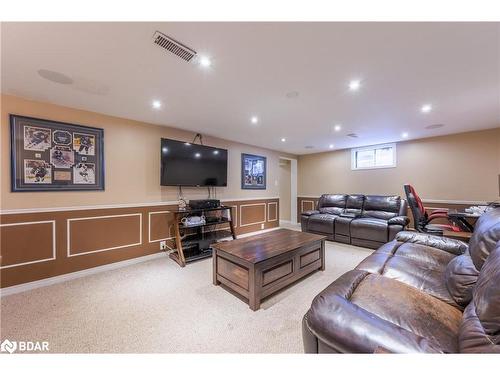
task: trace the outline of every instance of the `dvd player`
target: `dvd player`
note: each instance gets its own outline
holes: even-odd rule
[[[190,200],[189,202],[189,206],[192,210],[207,209],[211,209],[220,207],[220,200],[214,199],[205,199],[201,200]]]

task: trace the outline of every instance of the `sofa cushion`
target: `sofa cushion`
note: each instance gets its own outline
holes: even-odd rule
[[[468,247],[467,244],[461,241],[453,239],[435,235],[410,231],[402,231],[397,234],[396,239],[397,241],[406,243],[410,244],[423,245],[430,248],[442,250],[450,253],[455,255],[459,255],[464,254]]]
[[[500,241],[485,262],[482,268],[476,284],[474,288],[472,300],[465,310],[460,330],[459,343],[460,341],[460,351],[464,353],[500,353],[500,289],[498,286],[500,283]]]
[[[447,288],[450,294],[456,302],[458,304],[464,307],[472,300],[472,291],[477,281],[479,273],[475,267],[470,256],[467,253],[456,257],[447,265],[445,273],[445,279]]]
[[[442,301],[463,310],[463,306],[457,303],[447,288],[445,275],[446,267],[455,256],[449,253],[434,248],[430,248],[423,245],[413,244],[407,244],[395,241],[393,241],[382,246],[374,253],[363,260],[356,268],[357,269],[384,276],[404,283],[418,289],[435,297]]]
[[[482,215],[478,220],[475,226],[474,232],[469,242],[469,251],[476,269],[480,270],[484,262],[490,253],[496,246],[497,242],[500,241],[500,207],[491,210]]]
[[[363,208],[363,216],[377,218],[387,220],[398,215],[401,203],[401,198],[398,196],[386,196],[370,195],[366,195]]]
[[[339,215],[343,212],[345,208],[347,195],[345,194],[325,194],[320,197],[318,204],[318,209],[321,213],[325,213],[330,214]]]
[[[492,336],[496,336],[496,343],[500,345],[500,256],[500,241],[495,249],[490,255],[484,264],[473,291],[473,301],[477,315],[484,329],[485,333]]]
[[[347,198],[346,203],[346,207],[344,211],[344,213],[348,214],[361,215],[363,207],[365,196],[360,194],[357,194],[353,195],[348,195]]]
[[[318,338],[323,343],[340,352],[361,353],[373,353],[377,347],[382,347],[394,353],[413,352],[456,352],[458,344],[458,332],[461,319],[461,311],[414,288],[392,279],[358,270],[353,270],[341,276],[314,299],[311,308],[307,314],[307,326]]]
[[[321,233],[330,234],[334,234],[334,224],[336,216],[328,214],[317,214],[315,215],[309,216],[308,225],[307,224],[308,230]]]
[[[375,253],[389,253],[395,256],[404,257],[413,261],[420,266],[427,268],[434,268],[444,272],[446,267],[450,261],[456,257],[456,255],[437,248],[431,247],[416,243],[406,243],[395,240],[382,245]]]
[[[359,238],[363,239],[367,239],[384,243],[388,241],[388,231],[387,229],[388,225],[386,220],[374,218],[370,218],[358,218],[353,220],[350,224],[351,237]]]

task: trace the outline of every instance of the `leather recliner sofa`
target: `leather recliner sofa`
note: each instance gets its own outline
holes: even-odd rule
[[[359,264],[355,269],[344,274],[319,294],[314,300],[303,321],[303,332],[304,348],[307,353],[364,353],[383,352],[406,353],[424,352],[437,353],[500,353],[500,254],[500,207],[481,215],[468,246],[461,241],[415,232],[400,232],[395,239],[382,247]]]
[[[357,194],[324,194],[319,198],[317,209],[303,212],[301,216],[301,225],[302,231],[326,235],[329,240],[351,244],[376,249],[381,245],[395,238],[396,234],[404,229],[409,222],[407,215],[407,202],[398,196],[365,195]]]

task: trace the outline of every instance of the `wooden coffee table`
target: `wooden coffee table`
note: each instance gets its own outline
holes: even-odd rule
[[[230,241],[213,244],[213,281],[214,285],[222,284],[244,297],[248,299],[249,306],[254,311],[259,309],[261,300],[305,276],[316,271],[325,269],[324,247],[325,236],[284,229],[280,229],[262,234]]]

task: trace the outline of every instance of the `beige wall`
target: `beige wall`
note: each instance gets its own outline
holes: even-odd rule
[[[318,196],[323,193],[403,194],[403,183],[413,184],[421,198],[439,200],[482,201],[499,200],[500,148],[500,128],[490,130],[473,132],[397,143],[397,168],[351,171],[351,150],[344,150],[300,156],[298,162],[298,196]]]
[[[195,133],[167,127],[154,125],[46,103],[32,101],[7,95],[1,95],[1,131],[0,136],[1,154],[1,209],[36,208],[145,203],[151,202],[172,201],[177,199],[177,189],[172,187],[160,187],[160,137],[191,141]],[[15,114],[103,128],[105,132],[105,178],[106,190],[95,192],[68,192],[10,193],[10,161],[9,114]],[[279,156],[284,154],[269,150],[206,136],[203,141],[207,145],[228,149],[228,188],[217,188],[217,197],[221,199],[228,198],[232,199],[274,197],[279,196]],[[242,152],[262,155],[267,157],[267,190],[242,190],[240,181],[241,157]],[[188,198],[207,198],[207,188],[184,188],[184,195]]]
[[[290,161],[285,159],[280,160],[279,168],[280,172],[279,177],[279,187],[280,209],[280,219],[289,221],[291,218],[291,209],[290,205],[291,197],[291,165]]]

